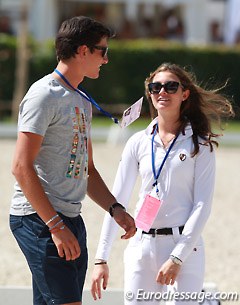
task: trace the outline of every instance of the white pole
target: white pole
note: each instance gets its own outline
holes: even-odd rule
[[[240,31],[240,0],[228,0],[227,3],[226,14],[225,19],[224,38],[225,43],[230,44],[230,45],[235,43],[236,41],[237,35]]]
[[[186,43],[189,44],[197,44],[195,43],[206,44],[209,40],[209,22],[207,16],[207,0],[202,0],[200,1],[196,0],[192,0],[187,3],[185,3],[184,12],[185,16],[184,17],[185,23],[186,39]]]
[[[31,27],[35,37],[39,42],[42,42],[48,39],[52,39],[56,35],[57,27],[57,11],[58,13],[56,0],[35,0],[33,3],[31,13],[32,13],[31,20]]]

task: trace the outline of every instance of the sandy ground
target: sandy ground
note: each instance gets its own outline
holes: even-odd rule
[[[219,148],[217,152],[217,177],[212,214],[203,233],[206,246],[206,274],[205,281],[216,283],[218,290],[224,292],[240,291],[240,270],[239,266],[240,250],[240,222],[239,218],[240,212],[240,148]],[[8,223],[8,216],[10,200],[13,192],[13,187],[14,179],[11,174],[10,170],[15,140],[0,140],[0,149],[1,153],[0,162],[0,190],[1,202],[0,225],[0,285],[7,286],[17,285],[18,286],[27,286],[31,285],[31,276],[26,263],[18,247],[9,230]],[[89,270],[86,281],[86,288],[90,288],[92,266],[99,236],[104,212],[95,204],[87,198],[84,202],[83,214],[88,232],[89,264]],[[112,145],[104,143],[94,143],[94,157],[96,166],[107,184],[111,188],[122,150],[122,145]],[[110,269],[110,277],[109,288],[123,288],[123,273],[122,254],[127,242],[119,239],[115,242],[109,263]],[[132,197],[130,211],[133,209],[136,198],[137,190]],[[239,302],[224,302],[224,305],[233,304],[238,304]]]

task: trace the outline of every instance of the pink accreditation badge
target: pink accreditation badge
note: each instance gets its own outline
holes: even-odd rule
[[[144,231],[148,232],[150,229],[156,217],[158,212],[161,205],[161,201],[159,199],[152,196],[148,194],[149,195],[146,195],[145,199],[136,217],[135,221],[136,227],[143,230]]]

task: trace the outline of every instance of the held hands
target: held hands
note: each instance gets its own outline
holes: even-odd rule
[[[159,271],[158,272],[156,279],[157,283],[161,284],[162,285],[173,285],[180,270],[181,266],[175,263],[169,258],[161,267]]]
[[[92,278],[91,293],[93,297],[94,300],[101,299],[101,287],[104,291],[107,287],[109,276],[109,269],[107,264],[101,264],[99,265],[95,265],[94,268],[92,276]]]
[[[116,222],[124,229],[126,233],[120,237],[122,238],[120,239],[128,239],[132,237],[136,232],[136,228],[134,220],[124,209],[120,207],[116,207],[115,209],[114,207],[113,217]]]

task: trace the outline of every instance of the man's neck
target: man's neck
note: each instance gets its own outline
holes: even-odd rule
[[[67,63],[60,61],[57,66],[56,68],[67,80],[71,85],[72,87],[77,88],[79,84],[83,81],[83,76],[78,73],[77,74],[76,67],[74,67],[74,63],[70,61]],[[54,72],[54,77],[60,81],[60,82],[64,82],[64,85],[66,85],[72,89],[69,85],[67,85],[61,77],[61,76]]]

